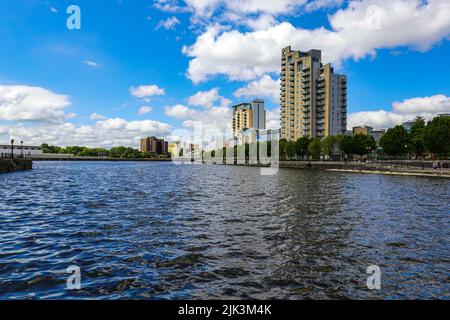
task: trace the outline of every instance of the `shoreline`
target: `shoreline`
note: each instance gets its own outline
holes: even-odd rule
[[[373,174],[393,175],[408,176],[427,177],[450,178],[450,169],[443,169],[435,170],[431,168],[425,168],[401,166],[396,166],[380,163],[359,163],[337,162],[317,162],[295,161],[279,161],[279,168],[288,169],[318,170],[332,172],[354,173]],[[254,167],[268,167],[267,165],[255,164],[238,164],[214,163],[220,165],[234,165]]]
[[[78,157],[62,158],[40,157],[36,157],[31,159],[34,161],[104,161],[115,162],[119,161],[136,162],[167,162],[172,160],[170,159],[165,158],[163,159],[148,159],[134,158],[130,159],[126,158],[102,158],[92,157],[94,158],[86,157]]]

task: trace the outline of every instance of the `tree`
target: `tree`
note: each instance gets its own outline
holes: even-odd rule
[[[340,142],[340,146],[339,146],[342,151],[343,152],[348,156],[354,154],[354,150],[353,137],[351,136],[346,135],[342,137]]]
[[[339,145],[339,141],[337,136],[327,136],[322,142],[322,148],[321,152],[323,156],[327,156],[330,158],[331,158],[333,153],[335,150]]]
[[[310,143],[308,147],[308,153],[312,156],[314,160],[316,160],[320,159],[321,149],[321,142],[319,138],[313,138]]]
[[[425,152],[426,151],[424,139],[424,131],[426,126],[424,117],[418,116],[417,116],[411,129],[410,138],[410,148],[412,152],[414,152],[416,159],[422,156]]]
[[[353,136],[353,153],[358,155],[362,158],[363,155],[368,155],[371,151],[376,149],[376,143],[373,137],[369,135],[360,134],[356,134],[358,135]]]
[[[306,156],[308,153],[308,148],[310,141],[310,140],[307,136],[303,136],[296,141],[295,146],[295,152],[297,156],[302,157]]]
[[[279,154],[281,159],[285,159],[286,154],[285,151],[286,146],[287,142],[288,141],[284,138],[283,138],[279,140]]]
[[[380,140],[380,145],[385,153],[392,156],[397,156],[407,154],[409,138],[407,131],[400,125],[395,126],[395,127],[388,129],[386,133],[385,133]]]
[[[296,154],[296,143],[293,141],[289,141],[286,144],[285,149],[285,153],[291,160]]]
[[[424,144],[427,150],[433,154],[440,156],[444,156],[450,154],[450,117],[441,116],[437,116],[430,121],[427,125],[424,130]]]

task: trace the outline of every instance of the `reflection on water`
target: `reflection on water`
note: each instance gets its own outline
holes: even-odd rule
[[[277,176],[260,176],[257,168],[226,166],[191,165],[177,166],[170,163],[37,162],[33,171],[1,175],[0,204],[0,299],[17,298],[75,299],[82,298],[171,298],[176,299],[219,298],[256,299],[351,298],[449,298],[449,241],[450,183],[445,179],[333,173],[282,168]],[[366,267],[374,264],[380,266],[382,273],[382,290],[371,291],[366,288]],[[79,265],[82,273],[82,290],[66,291],[66,267]]]

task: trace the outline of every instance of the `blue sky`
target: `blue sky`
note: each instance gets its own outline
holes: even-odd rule
[[[229,122],[229,108],[231,104],[256,97],[266,98],[269,126],[276,128],[278,124],[278,83],[279,55],[283,45],[292,44],[293,49],[322,48],[325,61],[333,62],[336,71],[348,75],[349,124],[368,124],[377,127],[387,127],[420,114],[430,118],[437,112],[450,111],[450,42],[450,4],[444,0],[417,1],[413,0],[312,1],[302,0],[281,0],[277,2],[261,0],[230,1],[214,0],[76,0],[72,1],[30,0],[3,1],[0,12],[0,140],[6,143],[11,137],[32,143],[77,144],[108,146],[123,144],[137,146],[137,137],[152,134],[170,137],[176,128],[189,128],[191,120],[201,120],[214,127],[225,129]],[[73,3],[81,8],[81,30],[68,30],[66,9]]]

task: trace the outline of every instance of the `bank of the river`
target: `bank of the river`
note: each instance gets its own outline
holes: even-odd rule
[[[127,161],[150,162],[158,162],[171,161],[171,159],[169,158],[130,158],[132,159],[124,158],[119,158],[97,157],[78,157],[74,156],[68,157],[45,157],[39,156],[41,157],[36,157],[32,159],[35,161]]]
[[[435,169],[431,168],[427,165],[419,166],[415,163],[405,162],[399,162],[391,163],[387,162],[369,163],[347,162],[334,162],[328,161],[324,162],[294,161],[279,161],[279,168],[292,168],[310,170],[320,170],[340,172],[357,173],[380,174],[416,176],[441,177],[450,178],[450,168],[445,168]],[[260,165],[252,165],[246,164],[246,166],[262,166]]]
[[[0,173],[5,173],[17,171],[31,170],[32,168],[32,160],[28,159],[0,159]]]

